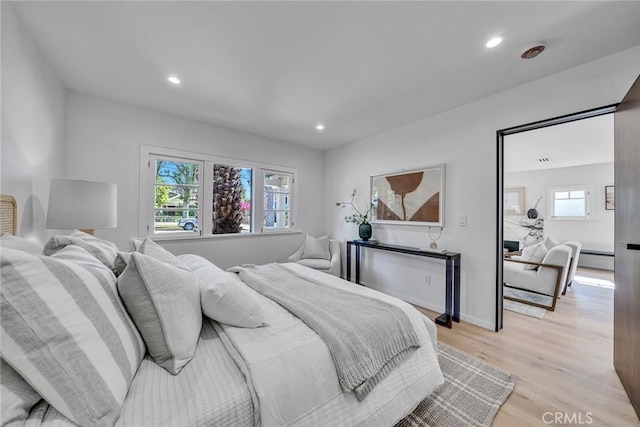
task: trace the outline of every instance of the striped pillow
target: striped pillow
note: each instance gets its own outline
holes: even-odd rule
[[[76,230],[69,235],[65,235],[55,236],[50,239],[45,246],[43,252],[46,255],[51,255],[63,248],[70,245],[74,245],[82,248],[94,256],[115,273],[116,271],[115,260],[118,254],[118,249],[115,244],[106,240],[100,239],[78,230]]]
[[[42,399],[40,395],[3,359],[0,360],[0,402],[1,406],[0,415],[0,421],[2,426],[6,426],[13,423],[23,426],[29,415],[30,410],[36,403]]]
[[[1,301],[1,320],[2,356],[55,408],[73,421],[81,425],[110,426],[117,420],[131,381],[144,355],[144,343],[116,294],[116,279],[112,272],[88,252],[77,246],[69,246],[60,250],[50,257],[7,249],[2,250],[0,258],[2,280]]]

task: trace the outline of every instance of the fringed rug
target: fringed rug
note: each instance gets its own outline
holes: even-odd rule
[[[395,427],[450,427],[491,426],[492,422],[501,406],[511,394],[515,386],[515,376],[500,371],[478,360],[464,355],[446,344],[438,343],[440,364],[445,381],[435,392],[421,402],[413,412],[398,423]]]
[[[539,307],[533,306],[515,301],[505,299],[503,302],[504,309],[510,311],[515,312],[540,319],[542,319],[547,310]]]

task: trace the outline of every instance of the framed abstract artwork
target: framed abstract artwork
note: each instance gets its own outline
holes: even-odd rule
[[[615,210],[615,186],[605,186],[605,209],[608,210]]]
[[[374,175],[370,177],[372,209],[372,221],[379,223],[438,226],[442,227],[444,223],[445,164],[436,166],[397,172]]]

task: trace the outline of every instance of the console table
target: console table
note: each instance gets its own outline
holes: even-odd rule
[[[418,248],[378,243],[371,243],[367,241],[357,240],[347,241],[346,268],[346,280],[351,282],[351,264],[352,248],[355,248],[355,282],[360,285],[360,268],[361,248],[365,248],[418,256],[440,259],[446,260],[446,295],[445,312],[435,319],[435,323],[451,328],[452,326],[452,321],[459,322],[460,301],[459,297],[460,291],[460,254],[451,252],[441,252],[422,250]]]

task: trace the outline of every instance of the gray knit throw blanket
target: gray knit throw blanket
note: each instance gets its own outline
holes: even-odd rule
[[[331,287],[309,277],[300,275],[285,266],[278,264],[269,264],[261,266],[252,266],[234,267],[228,270],[238,273],[243,281],[253,289],[276,302],[300,319],[323,339],[328,347],[335,365],[340,386],[344,392],[354,391],[358,400],[362,401],[373,388],[397,366],[414,352],[421,345],[410,321],[401,309],[379,300],[355,294]]]

